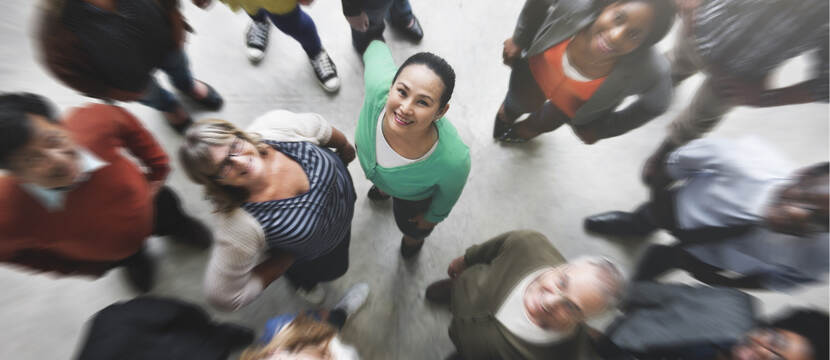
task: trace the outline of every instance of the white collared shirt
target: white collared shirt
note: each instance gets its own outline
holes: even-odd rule
[[[53,212],[61,211],[64,209],[66,194],[69,191],[76,185],[89,179],[93,172],[109,164],[99,158],[89,151],[83,148],[78,148],[80,167],[81,172],[76,180],[70,188],[56,189],[45,188],[35,184],[27,183],[21,184],[22,188],[30,194],[42,204],[48,211]]]

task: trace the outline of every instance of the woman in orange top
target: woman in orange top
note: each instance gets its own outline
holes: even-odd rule
[[[591,144],[600,139],[619,135],[639,126],[663,113],[670,103],[671,85],[668,62],[651,48],[671,29],[675,13],[674,2],[670,0],[526,0],[513,36],[504,42],[503,62],[513,68],[507,95],[496,116],[493,137],[508,142],[524,142],[542,133],[552,131],[567,122],[584,143]],[[621,111],[614,111],[624,98],[632,95],[640,96],[638,100]],[[523,113],[531,113],[525,121],[515,122]]]

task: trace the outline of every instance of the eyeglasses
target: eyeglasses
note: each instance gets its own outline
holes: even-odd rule
[[[235,137],[228,149],[228,153],[220,163],[217,170],[216,174],[211,177],[215,180],[221,180],[227,178],[230,174],[233,164],[231,158],[235,157],[240,155],[243,150],[244,146],[241,139],[239,137]]]
[[[576,322],[581,322],[586,319],[585,315],[581,308],[566,295],[564,291],[566,291],[568,287],[568,275],[560,272],[559,277],[554,284],[553,289],[555,294],[561,298],[561,301],[569,317]]]
[[[767,360],[786,360],[784,356],[779,353],[779,351],[788,349],[789,343],[784,335],[774,329],[768,328],[762,328],[764,329],[753,330],[744,341],[751,346],[758,346],[768,352],[770,356]],[[755,338],[758,340],[750,340],[750,336]]]

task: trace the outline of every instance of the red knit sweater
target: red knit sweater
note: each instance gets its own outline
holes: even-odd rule
[[[108,164],[92,173],[89,179],[70,191],[66,197],[64,211],[50,212],[20,186],[14,177],[0,175],[0,261],[18,264],[35,270],[100,275],[111,267],[113,262],[124,259],[137,252],[151,233],[153,225],[153,201],[149,192],[148,180],[163,180],[169,172],[168,159],[164,151],[137,119],[122,108],[99,104],[94,104],[72,110],[64,120],[64,125],[78,145],[86,148]],[[136,164],[121,153],[123,147],[150,169],[146,176]]]

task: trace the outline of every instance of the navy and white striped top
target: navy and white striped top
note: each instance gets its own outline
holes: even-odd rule
[[[265,143],[299,163],[309,178],[309,191],[301,195],[287,199],[259,202],[246,202],[241,207],[253,216],[263,228],[268,248],[291,252],[295,257],[295,261],[300,262],[308,261],[324,255],[333,249],[349,235],[356,197],[351,177],[345,165],[333,151],[307,142],[281,142],[265,140]]]

